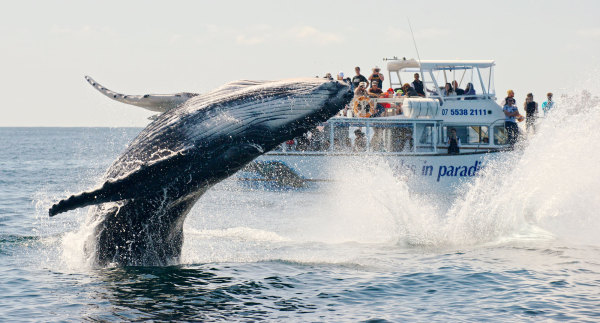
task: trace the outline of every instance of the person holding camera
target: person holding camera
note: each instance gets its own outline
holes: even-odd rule
[[[380,68],[376,66],[377,67],[373,68],[373,73],[369,76],[368,80],[370,81],[370,87],[372,88],[375,81],[380,88],[383,87],[384,76],[380,72]]]

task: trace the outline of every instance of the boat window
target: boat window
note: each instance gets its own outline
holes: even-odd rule
[[[347,123],[335,123],[333,131],[334,136],[333,137],[333,150],[339,152],[349,152],[353,150],[353,138],[350,137],[350,131],[354,132],[356,127],[352,127]],[[364,129],[362,131],[364,134]]]
[[[412,151],[414,143],[413,138],[413,125],[408,123],[406,124],[381,124],[373,123],[370,128],[370,141],[369,143],[370,151],[377,152],[395,152]]]
[[[446,100],[470,100],[480,98],[494,97],[495,93],[493,81],[493,70],[491,67],[483,68],[471,66],[453,66],[424,72],[426,75],[424,82],[428,90],[428,97],[438,97],[442,96]],[[456,91],[450,96],[446,96],[445,91],[445,87],[446,83],[450,83],[454,89],[453,82],[455,80],[461,90],[457,95]],[[469,82],[476,93],[473,95],[468,95],[463,91],[466,91]],[[437,89],[434,83],[434,78],[437,83]]]
[[[435,126],[432,122],[431,124],[425,123],[416,123],[416,135],[418,140],[417,143],[417,152],[429,152],[434,150],[434,146],[437,140],[434,137]]]
[[[329,148],[329,125],[321,125],[314,128],[301,136],[295,138],[287,141],[278,146],[274,151],[283,151],[292,152],[296,151],[300,152],[321,151],[327,151]]]
[[[506,130],[504,126],[495,126],[494,129],[494,143],[497,145],[503,145],[507,144],[507,135]]]
[[[474,145],[489,144],[489,128],[486,126],[444,126],[443,129],[443,133],[444,143],[447,143],[447,141],[449,130],[453,128],[456,129],[457,135],[463,145]]]

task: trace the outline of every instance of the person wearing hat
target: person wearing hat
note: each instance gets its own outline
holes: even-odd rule
[[[554,94],[550,92],[548,93],[547,94],[547,101],[543,102],[542,107],[542,109],[544,113],[544,117],[546,117],[549,111],[554,107],[554,103],[555,103],[552,99],[553,95]]]
[[[507,134],[507,142],[512,150],[518,139],[519,134],[519,130],[516,119],[520,116],[518,109],[515,104],[515,99],[508,97],[506,99],[507,104],[503,107],[503,111],[505,115],[505,127]]]
[[[380,96],[383,92],[379,86],[379,82],[375,81],[373,82],[372,82],[371,86],[368,91],[369,96],[376,98]]]
[[[369,96],[373,98],[383,97],[383,93],[384,93],[380,87],[377,81],[373,81],[375,82],[372,82],[372,86],[368,91]],[[375,111],[376,112],[372,113],[372,117],[377,117],[381,115],[385,110],[384,106],[380,103],[376,103]]]
[[[376,66],[377,67],[373,68],[373,73],[369,76],[368,80],[371,82],[370,85],[372,88],[374,82],[378,82],[377,83],[380,88],[383,87],[384,76],[380,73],[380,68]]]
[[[365,82],[360,82],[359,84],[354,91],[354,93],[355,97],[368,96],[368,93],[366,88],[367,84],[366,80]]]
[[[358,67],[355,67],[355,71],[356,75],[352,78],[351,83],[354,89],[358,88],[360,83],[363,82],[366,84],[368,83],[368,82],[367,78],[363,76],[360,72],[360,67],[356,66]]]
[[[337,80],[345,83],[350,84],[350,79],[348,78],[344,78],[344,73],[341,71],[340,71],[337,76]]]
[[[507,105],[507,99],[511,98],[514,99],[514,95],[515,95],[514,91],[511,89],[510,88],[507,92],[507,97],[504,99],[503,100],[500,105],[503,107]]]

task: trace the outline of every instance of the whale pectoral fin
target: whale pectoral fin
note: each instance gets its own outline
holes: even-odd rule
[[[180,152],[175,155],[164,159],[149,165],[143,165],[134,171],[121,178],[112,180],[108,180],[99,188],[73,195],[66,199],[60,201],[52,206],[49,210],[49,215],[52,216],[82,207],[98,204],[136,198],[144,196],[144,192],[158,190],[167,185],[171,179],[162,175],[171,168],[176,168],[180,165],[189,162],[189,158],[194,158]]]
[[[189,99],[198,95],[199,94],[186,92],[171,94],[156,94],[134,95],[126,95],[109,90],[88,76],[85,76],[86,81],[97,90],[106,96],[116,101],[140,107],[157,112],[165,112],[181,105]]]
[[[133,195],[124,188],[131,181],[131,177],[138,177],[137,174],[141,171],[137,171],[124,178],[112,181],[106,181],[100,188],[89,191],[82,192],[78,194],[73,195],[66,199],[60,201],[52,206],[49,210],[49,216],[53,216],[57,214],[83,207],[109,202],[117,201],[133,197]]]
[[[93,190],[95,191],[84,192],[74,195],[73,195],[66,199],[60,201],[52,206],[49,210],[49,216],[51,217],[64,212],[91,205],[98,204],[97,200],[97,196],[98,190]]]

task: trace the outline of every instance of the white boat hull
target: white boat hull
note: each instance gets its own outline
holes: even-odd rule
[[[406,182],[412,192],[419,193],[449,193],[459,189],[460,185],[473,179],[485,165],[492,156],[501,154],[499,151],[490,153],[473,153],[457,155],[410,155],[360,154],[287,153],[271,153],[258,157],[251,166],[237,173],[238,179],[251,182],[269,182],[286,187],[310,187],[318,183],[329,182],[335,182],[340,173],[335,169],[344,168],[352,170],[363,165],[380,165],[389,169],[393,176]]]

